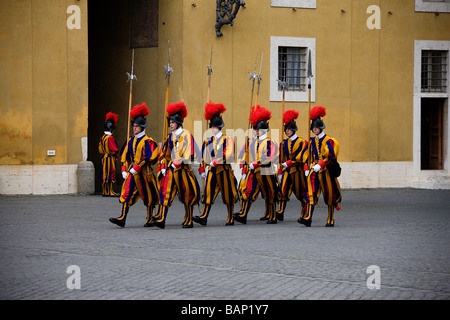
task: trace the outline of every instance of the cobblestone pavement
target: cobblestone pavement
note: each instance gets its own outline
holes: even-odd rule
[[[448,300],[450,296],[450,190],[389,189],[370,190],[343,190],[343,209],[335,214],[336,227],[325,228],[327,211],[325,205],[316,208],[311,229],[297,223],[301,203],[294,199],[288,203],[284,221],[272,226],[258,220],[264,212],[264,202],[260,199],[252,206],[246,226],[235,221],[235,226],[226,226],[226,209],[219,197],[211,212],[207,227],[195,224],[193,229],[182,229],[183,207],[176,199],[168,214],[166,229],[144,228],[145,210],[141,201],[131,208],[125,229],[109,223],[108,218],[118,216],[120,211],[119,199],[97,196],[54,195],[48,196],[0,196],[0,299],[165,299],[273,300],[296,299],[427,299]],[[67,281],[78,273],[67,273],[68,266],[79,266],[80,289],[68,289]],[[379,272],[368,270],[373,265],[379,268]],[[380,284],[380,289],[369,289],[376,284]]]

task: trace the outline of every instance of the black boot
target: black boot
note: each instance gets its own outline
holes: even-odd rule
[[[126,203],[123,203],[122,206],[121,216],[117,218],[109,218],[109,220],[110,222],[115,224],[122,228],[125,227],[126,218],[128,213],[129,207],[130,206]]]

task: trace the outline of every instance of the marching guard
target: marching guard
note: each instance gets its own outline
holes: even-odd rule
[[[121,215],[117,218],[109,218],[111,222],[121,227],[124,227],[130,206],[136,203],[140,196],[147,210],[147,219],[144,226],[148,227],[152,217],[152,212],[158,200],[158,188],[156,180],[152,170],[151,165],[155,164],[158,158],[159,146],[154,140],[147,135],[145,129],[147,125],[145,117],[151,112],[144,102],[140,105],[136,105],[130,112],[134,135],[129,138],[124,148],[121,159],[122,163],[122,175],[124,179],[119,200],[122,205]]]
[[[337,178],[340,174],[336,168],[338,168],[337,159],[339,151],[339,144],[336,139],[326,135],[324,131],[325,125],[322,119],[326,114],[326,109],[322,106],[317,106],[311,109],[310,116],[311,124],[310,128],[315,136],[310,138],[310,143],[308,149],[308,162],[311,166],[305,165],[304,170],[307,177],[305,200],[307,204],[307,208],[298,221],[298,222],[310,228],[315,205],[318,203],[318,199],[321,189],[322,191],[324,200],[328,207],[328,215],[326,227],[334,227],[334,218],[333,220],[334,209],[340,210],[341,196],[341,189]]]
[[[182,224],[183,228],[193,228],[193,206],[199,203],[200,191],[199,185],[189,164],[194,160],[196,151],[196,145],[192,135],[186,130],[182,126],[184,118],[187,116],[187,108],[184,102],[170,103],[166,110],[168,125],[171,132],[166,139],[163,144],[159,159],[160,165],[160,183],[158,212],[151,224],[164,230],[168,211],[177,193],[185,208],[185,216]]]
[[[278,190],[276,173],[272,168],[272,164],[277,160],[278,154],[278,148],[274,141],[266,136],[269,129],[269,124],[268,122],[271,118],[271,112],[265,108],[258,105],[253,107],[250,117],[250,121],[257,137],[247,143],[245,153],[248,154],[248,166],[249,170],[246,175],[244,181],[241,181],[242,187],[242,210],[234,215],[234,219],[241,223],[246,224],[247,220],[248,209],[251,203],[256,200],[259,192],[261,192],[262,196],[265,200],[265,206],[267,219],[263,218],[260,220],[266,219],[268,224],[277,224],[276,209],[276,200],[278,196]]]
[[[306,179],[303,170],[307,155],[307,148],[308,142],[297,136],[296,131],[297,133],[298,128],[295,120],[298,118],[299,112],[295,110],[288,110],[283,115],[284,130],[288,138],[283,140],[280,145],[279,165],[278,176],[280,183],[279,185],[281,197],[279,211],[277,211],[277,219],[283,222],[286,204],[293,192],[302,205],[302,213],[306,207],[306,203],[304,199],[304,193],[306,185]]]
[[[111,112],[106,113],[106,118],[104,126],[104,133],[101,138],[98,147],[99,153],[103,155],[101,165],[102,163],[102,170],[100,176],[100,180],[102,184],[102,196],[117,196],[113,189],[115,181],[116,167],[116,160],[119,156],[118,144],[113,135],[115,129],[117,125],[118,115]]]
[[[226,109],[223,104],[215,104],[209,101],[205,106],[205,112],[204,117],[208,122],[213,134],[210,138],[204,141],[202,147],[202,160],[199,172],[204,181],[204,190],[201,202],[203,203],[203,210],[201,216],[194,216],[193,221],[202,225],[206,225],[209,213],[220,190],[223,202],[227,207],[228,216],[225,226],[234,225],[233,213],[234,203],[237,202],[237,182],[230,164],[234,161],[234,142],[232,138],[223,134],[222,129],[225,125],[221,115]],[[205,169],[209,164],[209,168],[207,173]]]

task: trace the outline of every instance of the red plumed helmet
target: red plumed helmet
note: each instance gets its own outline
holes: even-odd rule
[[[172,115],[176,113],[180,112],[181,117],[184,118],[187,116],[187,108],[184,102],[182,100],[181,102],[173,103],[172,103],[168,105],[166,110],[169,115]]]
[[[310,114],[310,120],[313,120],[318,118],[323,117],[326,115],[326,111],[325,107],[321,106],[316,106],[312,108]]]
[[[257,105],[252,107],[252,112],[249,119],[252,125],[255,129],[268,129],[268,123],[267,123],[271,118],[271,112],[265,108],[259,105]]]
[[[106,115],[105,123],[106,122],[109,120],[113,122],[114,126],[116,126],[118,121],[118,115],[111,112],[108,112]]]
[[[283,115],[283,122],[284,124],[288,124],[288,123],[297,119],[299,115],[299,112],[295,110],[287,110]]]
[[[311,124],[310,128],[312,131],[313,127],[316,127],[322,130],[325,129],[325,125],[321,117],[323,117],[326,115],[326,111],[325,107],[321,106],[316,106],[311,109],[310,116]]]
[[[166,111],[168,115],[168,121],[172,120],[179,124],[182,124],[184,119],[187,115],[187,108],[184,102],[183,101],[175,103],[172,103],[168,105]]]
[[[130,115],[132,119],[135,119],[139,116],[141,116],[145,118],[150,112],[148,108],[145,103],[144,101],[141,105],[137,105],[133,107],[134,108],[130,111]]]
[[[204,118],[207,120],[211,120],[215,115],[219,116],[226,111],[226,109],[224,105],[220,103],[219,104],[215,104],[211,102],[207,102],[209,103],[206,103],[205,108]]]

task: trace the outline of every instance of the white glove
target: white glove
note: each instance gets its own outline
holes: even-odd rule
[[[174,163],[172,163],[171,166],[173,169],[176,169],[176,165],[175,167]]]
[[[210,165],[211,167],[215,167],[213,161],[211,161]]]
[[[131,168],[129,172],[134,175],[135,174],[137,173],[135,169],[133,168]]]
[[[284,175],[281,174],[278,175],[278,179],[281,183],[282,177]]]
[[[164,168],[162,170],[161,168],[161,173],[164,177],[166,174],[166,169]]]
[[[318,164],[317,164],[315,165],[314,165],[313,169],[316,173],[317,172],[321,169],[321,166]]]
[[[122,175],[123,179],[126,179],[127,175],[127,172],[126,171],[122,171]]]
[[[305,172],[305,176],[308,177],[309,175],[310,170],[306,170]]]
[[[206,172],[201,172],[201,174],[200,174],[203,179],[206,179],[207,175]]]
[[[241,180],[244,181],[246,177],[246,174],[242,174]]]
[[[287,168],[288,167],[286,162],[283,162],[282,165],[283,167]]]
[[[255,169],[253,165],[253,164],[252,162],[249,166],[250,169],[253,170]]]

